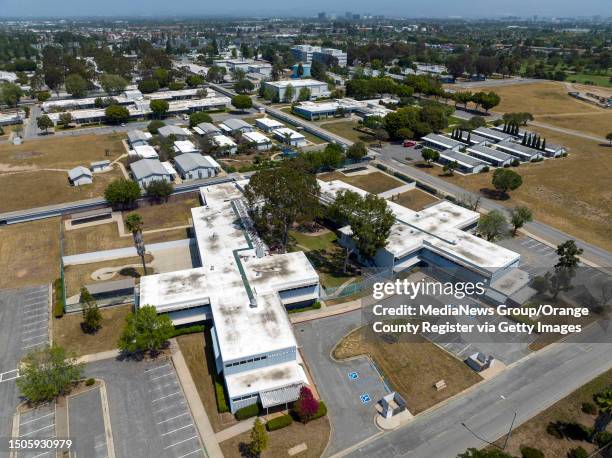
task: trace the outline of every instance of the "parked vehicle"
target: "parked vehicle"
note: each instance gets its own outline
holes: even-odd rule
[[[403,147],[412,147],[416,145],[416,142],[411,140],[404,140],[403,143]]]

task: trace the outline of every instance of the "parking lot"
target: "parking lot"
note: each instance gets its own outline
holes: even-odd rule
[[[173,365],[169,360],[153,366],[145,370],[156,424],[163,442],[165,456],[171,456],[179,458],[186,457],[201,457],[205,455],[190,412],[185,399]]]
[[[375,405],[388,391],[376,369],[372,366],[368,358],[357,358],[349,361],[337,362],[331,359],[330,353],[336,344],[353,329],[361,325],[361,313],[357,311],[341,315],[296,325],[295,330],[302,354],[317,384],[317,389],[328,407],[328,415],[333,426],[331,439],[326,454],[331,455],[369,437],[379,432],[374,423]]]
[[[46,284],[18,289],[6,290],[0,290],[0,349],[0,404],[0,437],[10,436],[12,425],[13,413],[19,402],[18,393],[15,382],[18,376],[17,369],[20,359],[30,351],[49,342],[49,298],[49,288]]]
[[[19,437],[23,439],[42,439],[53,438],[56,436],[55,421],[55,403],[48,403],[37,408],[21,413],[19,421]],[[27,457],[32,458],[37,457],[41,458],[46,457],[51,457],[55,456],[55,451],[39,451],[30,451],[17,453],[17,457]]]
[[[77,395],[71,396],[68,399],[69,437],[75,438],[75,444],[71,451],[71,456],[78,457],[106,458],[109,454],[103,415],[101,395],[99,386]]]
[[[167,358],[153,361],[122,361],[111,359],[87,364],[86,375],[105,380],[115,453],[116,457],[172,457],[176,458],[205,456],[205,451],[200,442],[198,434],[172,364]]]

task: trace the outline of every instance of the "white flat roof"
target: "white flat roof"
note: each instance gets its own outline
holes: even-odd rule
[[[285,363],[251,370],[225,376],[226,385],[228,390],[228,394],[230,398],[235,398],[239,396],[282,388],[287,386],[299,384],[308,384],[304,369],[295,361]]]
[[[178,151],[182,153],[186,153],[190,152],[197,151],[197,149],[194,144],[194,143],[188,140],[183,140],[181,141],[176,141],[175,140],[174,145]]]
[[[271,141],[268,137],[264,135],[259,132],[254,131],[252,132],[246,132],[241,135],[248,140],[248,141],[257,143],[258,144],[264,144],[271,143]]]
[[[268,117],[264,117],[262,118],[258,118],[255,120],[256,124],[261,124],[269,128],[283,127],[284,125],[280,122],[274,119]]]
[[[217,135],[212,137],[212,138],[216,145],[221,147],[225,146],[229,146],[232,147],[236,146],[236,144],[231,138],[224,135]]]
[[[320,86],[325,85],[327,88],[327,83],[312,79],[296,79],[294,80],[286,80],[266,82],[266,84],[279,88],[285,88],[290,85],[295,88],[307,87],[314,86]]]
[[[462,229],[478,221],[480,214],[442,199],[442,201],[417,212],[390,201],[386,203],[396,216],[396,222],[392,227],[387,243],[386,249],[398,259],[423,247],[427,247],[436,251],[446,257],[458,261],[464,265],[470,266],[489,271],[493,271],[506,266],[521,258],[519,254],[463,231]],[[347,189],[365,196],[365,191],[338,180],[327,182],[319,181],[322,195],[326,201],[331,201],[340,190]]]
[[[287,135],[289,135],[292,140],[302,139],[306,137],[302,134],[296,131],[286,127],[281,127],[283,128],[276,129],[272,132],[275,134],[282,138],[283,138]]]
[[[149,145],[136,145],[133,149],[137,155],[144,159],[149,158],[158,158],[158,154],[154,147]]]

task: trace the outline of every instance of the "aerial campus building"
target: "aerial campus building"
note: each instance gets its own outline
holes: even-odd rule
[[[518,269],[521,255],[512,251],[473,235],[468,231],[477,225],[480,214],[447,201],[440,202],[417,212],[388,200],[387,205],[393,212],[396,219],[385,247],[378,250],[373,259],[375,266],[395,272],[400,272],[415,266],[428,267],[445,276],[461,281],[482,281],[488,286],[487,295],[499,301],[513,294],[525,285],[528,280],[528,274]],[[322,203],[326,205],[334,201],[337,193],[343,190],[349,190],[365,196],[365,191],[338,180],[327,182],[319,181]],[[353,244],[350,225],[340,228],[341,237],[339,242],[345,246]]]
[[[323,48],[319,46],[303,45],[297,45],[291,48],[291,53],[296,60],[306,63],[310,63],[316,61],[323,63],[328,66],[332,66],[336,65],[340,67],[345,67],[347,64],[347,54],[341,50],[332,48]]]
[[[286,308],[299,307],[316,301],[319,296],[319,277],[303,252],[271,254],[256,232],[247,211],[241,188],[247,181],[206,186],[200,189],[203,206],[191,209],[201,267],[143,277],[136,298],[137,306],[154,305],[159,313],[168,314],[176,326],[212,319],[214,324],[211,329],[216,370],[224,376],[232,412],[258,402],[265,408],[296,401],[301,386],[308,384]]]

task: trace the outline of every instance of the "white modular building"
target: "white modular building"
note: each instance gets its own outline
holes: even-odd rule
[[[313,100],[323,97],[329,97],[331,93],[328,88],[328,83],[319,81],[312,79],[297,79],[293,80],[269,81],[264,83],[265,87],[270,89],[274,92],[276,100],[289,102],[298,101],[300,90],[304,88],[308,89],[310,92],[310,99]],[[290,100],[286,100],[286,91],[290,85],[293,89],[293,95]]]
[[[200,150],[194,145],[194,143],[189,140],[180,140],[174,142],[173,147],[174,152],[178,155],[189,153],[199,153]]]
[[[289,128],[283,127],[284,128],[277,129],[273,131],[275,138],[284,143],[289,144],[293,146],[302,147],[307,145],[307,141],[304,135]]]
[[[237,144],[233,140],[233,139],[227,136],[223,135],[216,135],[212,137],[212,142],[220,149],[227,153],[232,154],[236,154],[237,150]]]
[[[284,124],[272,118],[268,117],[262,117],[255,120],[256,127],[265,132],[271,132],[276,129],[284,127]]]
[[[130,168],[135,180],[141,188],[144,188],[154,181],[163,181],[172,182],[172,176],[158,159],[141,159],[141,160],[131,163]]]
[[[246,132],[242,134],[242,138],[248,142],[256,145],[257,150],[266,151],[272,148],[272,141],[268,137],[264,135],[259,132],[253,131],[255,132]]]
[[[183,180],[191,180],[207,178],[216,176],[220,169],[219,165],[211,156],[204,156],[199,153],[190,152],[179,155],[174,160],[177,172],[178,172]]]

